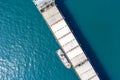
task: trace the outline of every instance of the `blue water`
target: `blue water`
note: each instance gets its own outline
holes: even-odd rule
[[[67,7],[72,15],[79,28],[79,29],[89,44],[91,46],[88,48],[91,48],[93,53],[86,52],[90,55],[89,57],[96,55],[96,57],[98,60],[99,64],[93,63],[96,66],[100,64],[101,65],[97,70],[102,73],[99,74],[103,74],[105,73],[106,76],[109,77],[110,80],[120,80],[120,46],[119,48],[120,42],[120,4],[119,6],[120,1],[118,0],[80,0],[72,1],[66,0],[65,2],[67,6]],[[82,44],[87,46],[84,47],[87,47],[88,46],[85,44]],[[103,79],[106,80],[105,77],[105,75]],[[93,61],[94,63],[94,58],[91,62]],[[101,69],[102,66],[102,71],[100,71]],[[75,4],[75,6],[72,5]],[[103,72],[104,70],[104,73]]]
[[[79,80],[78,78],[72,69],[71,70],[67,70],[62,64],[55,53],[55,51],[60,48],[59,47],[50,31],[49,30],[45,22],[42,17],[39,13],[34,5],[31,0],[0,0],[0,80]],[[114,0],[102,0],[98,1],[92,0],[94,1],[84,0],[64,0],[66,1],[61,0],[57,0],[58,5],[63,11],[62,13],[65,15],[66,19],[73,30],[78,40],[82,45],[87,55],[91,61],[101,78],[105,80],[109,78],[109,79],[114,80],[120,80],[119,74],[120,72],[120,64],[119,60],[120,53],[119,49],[120,41],[120,35],[119,37],[120,31],[120,4],[119,6],[120,1]]]

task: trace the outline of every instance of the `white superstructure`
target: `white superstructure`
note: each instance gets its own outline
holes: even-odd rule
[[[100,80],[94,69],[91,64],[88,60],[85,54],[77,41],[67,24],[64,19],[64,18],[59,11],[55,4],[54,0],[35,0],[34,2],[36,6],[42,15],[49,27],[55,38],[60,46],[66,57],[69,61],[77,74],[81,80]]]

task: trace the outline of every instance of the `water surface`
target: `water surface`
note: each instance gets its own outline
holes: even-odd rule
[[[71,70],[67,70],[62,64],[56,55],[55,52],[59,47],[48,28],[45,22],[42,17],[39,13],[34,5],[31,0],[1,0],[0,3],[0,80],[79,80],[72,69]],[[120,33],[120,8],[119,1],[115,0],[102,0],[98,1],[92,0],[93,1],[85,0],[67,0],[63,1],[61,0],[57,0],[57,3],[61,4],[60,7],[63,3],[65,5],[67,10],[62,13],[67,12],[72,15],[70,16],[64,16],[72,20],[68,20],[68,22],[71,27],[75,27],[74,31],[77,35],[78,40],[80,39],[82,43],[87,42],[86,44],[82,44],[85,50],[89,49],[86,52],[87,56],[90,58],[91,62],[96,62],[92,59],[92,56],[96,58],[95,60],[99,61],[99,63],[93,63],[92,64],[96,66],[96,64],[99,65],[95,69],[99,72],[102,67],[103,74],[105,74],[112,80],[120,80],[119,74],[120,72],[120,68],[119,70],[120,64],[119,60],[120,53],[119,49],[120,39],[119,35]],[[75,22],[76,26],[72,26],[73,22]],[[88,53],[91,49],[93,53]],[[89,47],[87,47],[87,44],[89,44]],[[84,39],[79,36],[84,37]],[[100,64],[102,66],[98,67]],[[79,33],[83,34],[82,36]],[[58,2],[62,2],[62,4],[60,3]],[[75,31],[77,28],[76,33]]]

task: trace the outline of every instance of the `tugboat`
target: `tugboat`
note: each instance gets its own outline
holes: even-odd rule
[[[67,69],[70,69],[71,68],[71,64],[70,63],[65,56],[65,53],[60,49],[56,51],[57,54],[61,61]]]

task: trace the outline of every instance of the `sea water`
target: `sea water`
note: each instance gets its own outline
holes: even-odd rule
[[[85,38],[89,45],[88,49],[89,48],[93,49],[92,50],[92,53],[87,52],[87,53],[89,56],[87,57],[95,58],[90,56],[96,55],[95,56],[97,59],[98,64],[96,65],[96,63],[93,63],[94,65],[98,67],[97,69],[100,73],[101,77],[103,76],[103,78],[101,79],[106,80],[108,79],[113,80],[120,80],[120,46],[119,48],[120,42],[120,4],[119,6],[120,1],[118,0],[76,0],[74,1],[66,0],[65,3],[68,9],[72,15],[75,21],[79,28],[78,28],[79,30],[77,31],[81,31],[81,32]],[[85,47],[87,47],[87,45],[85,43],[81,45],[86,45]],[[101,74],[104,74],[104,72],[107,77],[107,79],[104,75]],[[91,61],[95,62],[94,59],[91,59]],[[99,68],[97,65],[101,66]],[[101,70],[102,67],[102,71],[99,70]],[[90,49],[89,51],[91,51]]]
[[[56,42],[53,36],[42,17],[37,10],[37,9],[31,0],[0,0],[0,80],[79,80],[73,69],[68,70],[64,67],[59,59],[56,54],[56,50],[60,48]],[[120,28],[120,10],[119,1],[113,0],[102,0],[98,1],[92,0],[94,1],[84,0],[86,1],[78,0],[56,0],[57,4],[58,2],[58,7],[60,7],[62,13],[69,24],[73,30],[79,42],[83,45],[83,49],[85,50],[86,54],[100,75],[100,77],[105,78],[100,71],[100,70],[108,77],[112,80],[120,80],[119,74],[120,70],[119,68],[120,66],[119,57],[120,53],[119,49],[120,39],[119,35],[120,33],[119,26]],[[90,57],[94,55],[95,59],[95,60]],[[70,15],[65,15],[68,14]],[[83,34],[78,34],[81,33]]]

